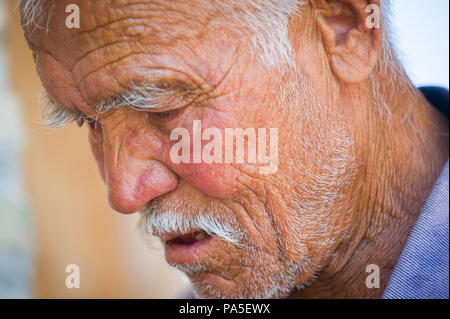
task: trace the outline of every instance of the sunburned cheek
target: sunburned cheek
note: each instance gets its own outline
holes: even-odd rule
[[[172,141],[167,137],[161,139],[161,145],[162,161],[165,165],[182,179],[196,188],[212,197],[223,199],[230,198],[233,192],[234,183],[237,179],[236,172],[229,164],[211,162],[213,163],[206,163],[202,157],[198,163],[194,163],[194,155],[189,153],[189,159],[182,160],[175,155],[174,156],[173,147],[176,142]],[[193,149],[192,144],[191,143],[189,150]]]
[[[232,168],[224,166],[227,164],[219,164],[211,163],[213,164],[204,163],[192,164],[194,163],[186,164],[181,163],[176,165],[176,169],[180,177],[184,179],[198,189],[212,197],[224,199],[230,198],[233,192],[233,180],[237,180],[233,176]]]

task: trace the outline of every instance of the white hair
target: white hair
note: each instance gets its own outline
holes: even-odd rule
[[[42,91],[39,99],[39,103],[41,107],[41,118],[43,119],[42,124],[52,129],[56,129],[64,127],[81,120],[85,118],[82,112],[78,111],[73,111],[59,105],[53,102],[45,91]]]
[[[31,31],[31,33],[36,29],[44,29],[48,30],[48,24],[52,16],[54,9],[54,5],[48,8],[46,6],[49,0],[19,0],[19,6],[21,6],[23,27]],[[45,25],[40,25],[40,20],[45,20]]]
[[[300,13],[300,9],[304,2],[303,0],[253,0],[249,1],[230,0],[226,1],[214,1],[212,5],[217,6],[216,10],[220,10],[220,18],[214,22],[229,25],[232,29],[246,32],[252,46],[254,56],[266,67],[273,67],[293,62],[293,50],[288,35],[289,19],[294,15]]]
[[[238,222],[233,214],[227,213],[219,214],[217,207],[210,205],[206,206],[198,205],[194,202],[183,202],[175,207],[162,201],[153,201],[146,206],[142,211],[143,217],[139,224],[139,227],[144,239],[149,235],[157,235],[167,233],[174,233],[185,234],[197,230],[203,230],[208,234],[240,247],[245,247],[244,238],[245,238],[243,230],[237,228]]]

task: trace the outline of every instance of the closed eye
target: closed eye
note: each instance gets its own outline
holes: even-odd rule
[[[179,108],[161,112],[147,112],[147,115],[149,119],[156,120],[168,120],[173,119],[183,113],[184,111],[189,105],[186,105],[186,106]]]

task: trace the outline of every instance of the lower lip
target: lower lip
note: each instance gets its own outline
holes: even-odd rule
[[[209,249],[207,248],[215,241],[212,236],[208,236],[203,239],[199,241],[195,242],[191,244],[179,244],[165,243],[165,256],[168,263],[181,264],[194,264],[202,258],[202,256],[206,255]]]

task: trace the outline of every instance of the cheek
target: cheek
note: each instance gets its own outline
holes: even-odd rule
[[[239,171],[233,164],[223,163],[225,158],[224,140],[223,125],[217,117],[214,122],[207,118],[201,118],[201,128],[195,135],[193,129],[193,122],[184,123],[180,127],[184,128],[189,132],[188,136],[184,141],[180,138],[172,140],[167,135],[160,138],[163,161],[165,165],[182,179],[196,188],[200,191],[212,197],[219,199],[229,199],[238,188],[239,175]],[[213,137],[219,142],[217,147],[221,149],[221,155],[219,156],[218,163],[214,162],[210,163],[205,161],[205,150],[207,145],[211,142],[211,138],[203,140],[202,138],[205,128],[218,128],[221,132],[221,136]],[[188,159],[173,158],[175,146],[179,150],[178,155],[183,154],[188,155]],[[199,162],[195,163],[194,155],[197,154]],[[183,144],[184,150],[180,152],[179,146]],[[194,143],[198,143],[198,148],[194,147]],[[216,150],[211,151],[215,154]],[[197,153],[196,149],[201,153]]]
[[[225,199],[230,198],[237,187],[233,181],[237,181],[237,176],[234,168],[226,164],[209,164],[205,163],[193,164],[185,164],[181,163],[172,168],[177,174],[202,192],[219,199]]]

